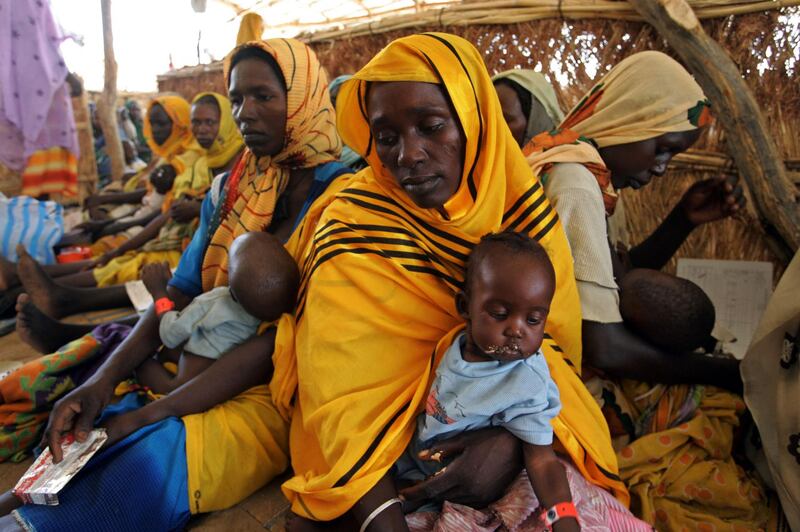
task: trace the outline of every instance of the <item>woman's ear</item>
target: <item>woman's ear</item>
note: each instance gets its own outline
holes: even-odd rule
[[[455,302],[457,311],[460,316],[465,319],[469,319],[468,306],[468,300],[467,296],[464,292],[460,292],[456,295]]]

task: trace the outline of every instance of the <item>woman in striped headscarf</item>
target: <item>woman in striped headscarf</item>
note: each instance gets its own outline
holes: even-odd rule
[[[288,425],[275,409],[267,385],[273,365],[269,356],[274,338],[274,328],[253,338],[224,355],[200,375],[171,394],[153,402],[129,393],[118,403],[105,409],[118,382],[129,377],[141,362],[154,355],[160,344],[157,317],[151,308],[87,383],[72,391],[55,405],[45,434],[51,448],[59,456],[61,436],[72,431],[79,437],[92,427],[99,413],[113,443],[95,456],[59,496],[59,507],[25,506],[0,521],[5,526],[15,526],[14,519],[37,530],[182,530],[191,514],[222,509],[237,503],[288,467]],[[226,61],[225,68],[233,114],[248,149],[229,175],[217,177],[203,205],[200,226],[179,265],[167,291],[177,307],[182,308],[196,295],[227,283],[228,248],[236,237],[250,231],[268,231],[285,240],[302,230],[301,220],[315,226],[315,199],[339,176],[349,171],[337,161],[341,146],[327,89],[327,78],[312,49],[292,38],[249,42],[235,49]],[[90,334],[85,341],[97,343]]]
[[[708,102],[698,84],[680,64],[663,53],[651,51],[633,54],[619,63],[592,88],[555,131],[537,136],[523,149],[533,170],[541,175],[544,188],[565,227],[575,261],[574,266],[583,317],[583,342],[586,368],[596,369],[609,379],[592,378],[586,382],[602,406],[619,452],[620,475],[627,484],[640,517],[662,530],[697,529],[762,529],[768,514],[759,484],[747,476],[731,457],[733,433],[745,405],[739,397],[714,386],[740,391],[739,362],[732,358],[702,356],[661,346],[621,319],[618,283],[626,269],[608,243],[619,212],[618,189],[629,188],[636,190],[663,176],[672,157],[692,146],[711,119]],[[627,254],[631,267],[660,269],[696,226],[733,215],[745,204],[740,186],[721,177],[698,182],[689,189],[654,234]],[[652,321],[663,332],[673,313],[688,313],[673,297],[658,308],[648,307],[638,318]],[[686,328],[662,334],[677,346]]]
[[[276,342],[275,371],[271,386],[277,407],[291,424],[290,444],[294,476],[282,486],[300,522],[334,520],[350,511],[359,523],[390,499],[389,493],[377,494],[383,479],[409,443],[426,396],[432,371],[463,324],[453,300],[462,286],[466,257],[484,234],[503,230],[522,231],[535,237],[547,251],[556,270],[556,289],[542,348],[564,405],[553,426],[561,447],[583,477],[627,503],[627,493],[616,476],[616,463],[603,416],[579,378],[581,362],[579,307],[568,244],[557,217],[504,122],[498,98],[478,51],[467,41],[449,34],[431,33],[396,39],[341,88],[337,101],[338,126],[344,141],[365,158],[370,166],[356,175],[345,189],[324,198],[329,202],[316,226],[288,243],[299,248],[304,277],[295,318],[283,317]],[[465,452],[441,474],[405,493],[408,498],[466,499],[483,504],[500,497],[510,481],[521,471],[518,442],[506,432],[491,429],[466,435],[458,443]]]

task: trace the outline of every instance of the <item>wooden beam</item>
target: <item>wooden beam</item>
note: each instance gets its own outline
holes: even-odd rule
[[[324,29],[318,24],[294,24],[291,29],[308,32],[297,37],[309,43],[330,41],[401,30],[411,31],[419,27],[438,26],[462,26],[486,24],[514,24],[553,18],[580,19],[603,19],[633,21],[640,21],[644,19],[629,3],[616,0],[482,0],[471,2],[453,1],[433,4],[422,3],[422,10],[414,13],[414,6],[398,8],[383,12],[376,12],[376,17],[345,17],[331,21],[332,25],[345,27],[338,29]],[[759,12],[800,5],[799,0],[688,0],[698,17],[704,19]],[[270,27],[282,29],[285,25]]]
[[[771,136],[756,100],[733,61],[719,44],[706,34],[689,4],[684,0],[628,0],[636,9],[667,41],[688,67],[712,103],[715,116],[725,131],[728,149],[751,193],[755,209],[767,235],[779,238],[794,253],[800,246],[800,208],[797,190],[788,179],[781,154]]]
[[[104,89],[97,103],[97,112],[104,138],[106,151],[111,161],[111,176],[113,181],[122,180],[124,169],[124,155],[119,134],[116,109],[117,91],[117,64],[115,60],[113,45],[111,6],[111,0],[100,0],[101,4],[104,51],[105,62]]]

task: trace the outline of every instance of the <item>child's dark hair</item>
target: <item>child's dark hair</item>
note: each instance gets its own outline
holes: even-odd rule
[[[469,294],[471,280],[475,270],[493,246],[499,246],[513,254],[528,254],[532,259],[537,260],[546,265],[546,269],[550,275],[553,285],[555,285],[555,272],[550,259],[545,249],[534,239],[524,233],[509,231],[485,234],[473,249],[467,261],[464,284],[464,293]]]
[[[230,72],[232,72],[237,63],[245,59],[249,59],[253,58],[261,60],[267,63],[272,69],[279,80],[284,91],[287,90],[287,87],[285,79],[280,67],[273,56],[258,46],[245,46],[236,52],[231,59],[230,64]]]
[[[205,94],[191,105],[206,105],[214,107],[220,112],[220,107],[218,101],[213,95],[209,94]]]
[[[686,352],[708,345],[715,322],[715,310],[712,302],[703,290],[693,282],[654,270],[636,269],[628,273],[620,283],[620,312],[627,326],[646,339],[660,348],[673,352]]]
[[[529,119],[532,107],[532,94],[524,88],[519,83],[507,78],[500,78],[494,82],[494,86],[503,85],[510,87],[510,88],[515,91],[520,102],[522,111],[525,118],[527,121]]]

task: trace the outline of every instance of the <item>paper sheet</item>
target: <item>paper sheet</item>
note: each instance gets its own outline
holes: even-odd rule
[[[125,282],[125,288],[128,296],[133,306],[139,314],[144,313],[153,303],[153,298],[141,280]]]
[[[693,281],[705,291],[715,306],[717,322],[732,332],[737,341],[724,344],[724,349],[739,359],[743,358],[762,315],[772,291],[773,265],[767,262],[696,259],[678,259],[677,276]]]

